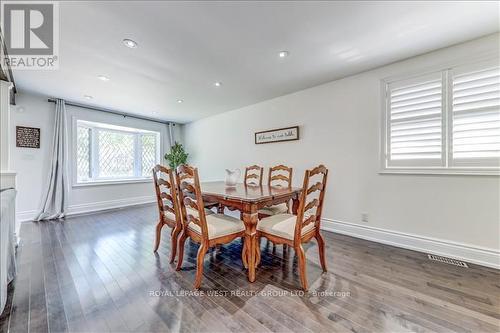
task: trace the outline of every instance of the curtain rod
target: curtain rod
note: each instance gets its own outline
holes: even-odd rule
[[[176,125],[176,123],[170,121],[166,121],[158,119],[143,116],[135,115],[129,113],[121,112],[103,108],[82,104],[81,103],[65,101],[66,106],[67,105],[85,108],[93,110],[98,111],[104,112],[121,116],[126,117],[144,120],[151,121],[159,123]],[[48,98],[48,102],[56,103],[56,99],[54,98]]]

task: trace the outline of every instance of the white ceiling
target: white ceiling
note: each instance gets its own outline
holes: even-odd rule
[[[16,71],[14,75],[18,89],[111,109],[174,121],[187,122],[286,94],[379,66],[495,32],[499,30],[499,2],[410,2],[404,1],[328,2],[180,2],[81,1],[60,3],[60,69],[56,71]],[[138,42],[138,49],[127,49],[122,43],[123,38],[130,38]],[[290,56],[281,60],[278,56],[279,50],[289,50]],[[97,79],[97,75],[107,75],[112,79],[106,83]],[[212,84],[219,80],[224,84],[218,88]],[[91,95],[95,98],[88,102],[83,95]],[[177,99],[183,99],[184,103],[178,104]]]

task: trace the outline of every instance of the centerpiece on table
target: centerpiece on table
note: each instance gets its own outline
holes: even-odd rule
[[[230,170],[231,169],[226,169],[225,185],[228,187],[235,187],[238,181],[241,174],[241,173],[240,169]]]

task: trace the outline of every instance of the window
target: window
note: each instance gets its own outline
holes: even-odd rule
[[[452,79],[452,139],[452,160],[455,165],[498,166],[498,160],[500,156],[500,70],[498,66],[475,66],[471,68],[458,68],[451,71]]]
[[[487,173],[498,174],[500,162],[500,68],[497,62],[492,61],[468,66],[457,67],[402,80],[383,82],[385,98],[382,165],[383,170],[404,172],[441,173]]]
[[[158,163],[160,150],[159,143],[161,133],[106,124],[77,120],[76,125],[76,142],[75,146],[76,176],[77,183],[85,183],[105,181],[130,180],[146,179],[151,178],[151,169]]]

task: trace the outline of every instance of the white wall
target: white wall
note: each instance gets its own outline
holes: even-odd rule
[[[18,219],[24,221],[32,219],[39,208],[42,192],[47,180],[50,164],[55,104],[47,102],[47,97],[19,92],[16,96],[16,106],[11,106],[11,168],[17,172],[17,187],[18,191],[17,206]],[[79,187],[70,186],[69,193],[69,214],[106,209],[154,201],[154,192],[152,181],[143,183],[103,185]],[[166,125],[158,123],[123,117],[78,107],[67,106],[68,120],[69,156],[72,156],[72,148],[71,141],[73,116],[83,119],[157,131],[161,132],[163,140],[161,150],[162,158],[169,141],[166,132]],[[41,142],[40,149],[19,148],[15,147],[15,126],[41,127]],[[69,161],[69,181],[73,180],[71,162]]]
[[[499,35],[493,35],[481,39],[438,51],[281,97],[190,123],[184,127],[184,139],[193,164],[198,166],[202,180],[223,180],[225,168],[239,168],[256,163],[267,167],[281,163],[294,167],[294,183],[299,186],[305,169],[323,163],[331,170],[324,211],[325,225],[334,230],[401,246],[460,257],[493,266],[499,265],[498,255],[500,245],[499,178],[494,176],[379,175],[379,145],[381,129],[381,78],[418,72],[441,64],[470,59],[478,55],[497,51]],[[295,142],[254,145],[254,131],[300,125],[300,140]],[[361,213],[369,213],[369,223],[361,222]]]

